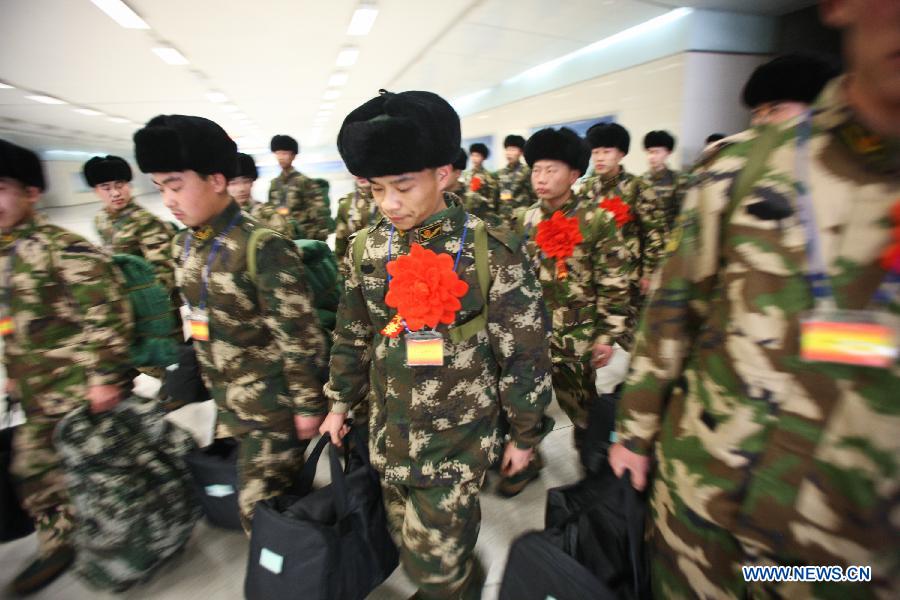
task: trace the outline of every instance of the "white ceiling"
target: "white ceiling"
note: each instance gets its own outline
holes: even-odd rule
[[[301,146],[330,146],[344,114],[385,87],[392,90],[429,89],[452,99],[491,86],[533,66],[565,54],[682,5],[776,15],[812,4],[812,0],[701,0],[689,2],[653,0],[377,0],[379,13],[370,35],[354,38],[345,34],[358,0],[256,0],[249,2],[218,0],[126,0],[149,25],[151,30],[123,29],[88,0],[0,0],[0,80],[18,89],[0,89],[0,134],[25,139],[39,150],[58,149],[130,152],[130,135],[141,124],[160,113],[198,114],[218,121],[245,149],[267,151],[269,137],[276,133],[290,133],[301,140]],[[349,78],[316,140],[314,122],[332,73],[344,70]],[[173,45],[191,61],[187,66],[167,66],[150,49],[166,43]],[[343,70],[334,65],[341,47],[354,44],[361,50],[357,64]],[[229,114],[205,97],[209,91],[222,91],[240,111]],[[39,92],[65,100],[68,105],[44,105],[24,97]],[[99,117],[75,113],[75,106],[103,112]],[[242,112],[250,121],[241,125],[234,115]],[[108,117],[126,118],[128,123],[113,123]]]

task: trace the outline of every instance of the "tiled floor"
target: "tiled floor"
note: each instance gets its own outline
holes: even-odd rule
[[[549,412],[558,424],[541,445],[546,465],[539,480],[514,499],[505,499],[495,494],[496,475],[492,473],[481,495],[483,519],[477,552],[489,572],[484,593],[485,600],[496,598],[510,543],[518,535],[526,530],[542,528],[546,489],[573,482],[579,478],[578,461],[572,445],[571,424],[554,402]],[[249,544],[244,534],[214,528],[200,521],[184,553],[161,571],[148,583],[132,589],[118,597],[131,599],[176,600],[190,599],[219,600],[243,598],[243,583]],[[36,547],[34,535],[18,541],[0,545],[0,590],[29,561]],[[37,600],[83,600],[116,596],[97,592],[84,586],[70,571],[33,598]],[[202,445],[211,439],[214,410],[209,402],[186,407],[172,414],[170,418],[191,430]],[[91,222],[96,204],[46,211],[50,220],[95,240]],[[387,581],[369,596],[375,600],[401,600],[409,597],[415,590],[399,568]],[[138,381],[137,392],[143,395],[153,395],[157,382],[143,376]],[[155,213],[165,217],[167,212],[156,198],[145,198],[141,202]],[[327,482],[327,458],[323,456],[319,472],[322,485]]]

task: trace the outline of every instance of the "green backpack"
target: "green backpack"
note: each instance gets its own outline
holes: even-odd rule
[[[328,332],[333,332],[336,322],[336,313],[340,295],[340,283],[337,262],[333,252],[325,242],[317,240],[303,240],[294,240],[294,242],[302,256],[306,284],[312,296],[313,304],[321,327]],[[256,253],[259,240],[279,234],[272,230],[258,227],[251,233],[247,248],[247,264],[248,272],[252,280],[256,279],[257,270]]]
[[[164,367],[178,362],[179,352],[178,334],[180,325],[175,315],[177,310],[165,288],[157,281],[152,266],[144,258],[128,254],[114,254],[112,259],[125,281],[124,291],[127,296],[133,311],[135,326],[130,352],[132,361],[135,366],[155,366]]]

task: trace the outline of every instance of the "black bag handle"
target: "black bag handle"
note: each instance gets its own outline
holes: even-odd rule
[[[330,440],[330,435],[326,434],[320,437],[316,445],[306,461],[298,477],[298,488],[299,495],[304,496],[312,490],[313,483],[315,476],[319,459],[323,450]]]
[[[632,485],[630,471],[627,470],[619,480],[622,487],[626,521],[626,528],[630,560],[632,567],[633,586],[635,597],[640,598],[641,589],[640,582],[640,571],[643,567],[642,552],[644,520],[645,514],[640,508],[640,494]]]

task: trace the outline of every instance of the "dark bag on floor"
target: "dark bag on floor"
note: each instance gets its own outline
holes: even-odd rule
[[[514,541],[511,546],[498,597],[499,600],[545,600],[550,597],[559,600],[616,600],[616,595],[583,566],[560,549],[556,532],[548,531],[535,531],[526,533]]]
[[[216,439],[210,446],[192,451],[186,456],[185,460],[191,472],[204,513],[211,524],[225,529],[242,530],[238,501],[238,479],[237,462],[239,442],[232,438]]]
[[[34,531],[33,523],[29,515],[24,511],[18,498],[14,479],[10,471],[12,459],[12,440],[16,427],[10,427],[12,404],[7,399],[6,406],[6,425],[0,431],[0,542],[9,542],[26,536]]]
[[[645,498],[632,487],[628,472],[619,480],[608,467],[604,470],[575,484],[549,490],[545,521],[547,529],[555,533],[560,549],[584,566],[620,598],[650,598],[649,571],[644,546],[644,525],[647,511]]]
[[[323,449],[329,442],[329,436],[322,436],[303,468],[298,486],[299,496],[286,495],[260,502],[254,511],[244,595],[250,600],[280,600],[288,598],[302,598],[306,600],[355,600],[364,598],[393,572],[399,562],[398,553],[388,532],[387,521],[378,474],[370,465],[366,444],[354,443],[351,452],[358,454],[359,462],[348,460],[349,472],[343,471],[336,447],[328,448],[332,483],[323,488],[311,491],[317,463]],[[345,446],[352,441],[348,435]],[[350,436],[357,436],[352,428]]]
[[[167,367],[160,391],[158,395],[166,411],[170,412],[191,403],[202,402],[210,399],[211,397],[201,377],[200,366],[192,342],[188,341],[179,348],[178,362]]]

